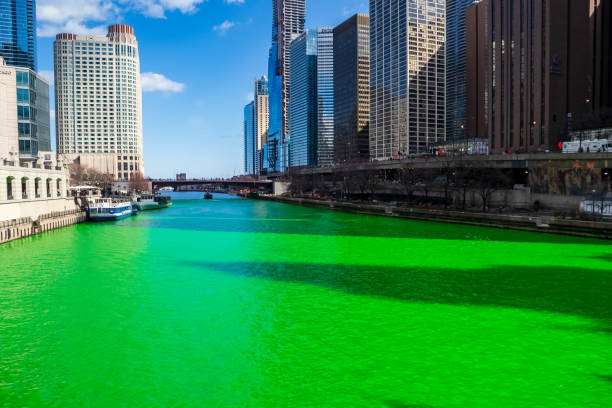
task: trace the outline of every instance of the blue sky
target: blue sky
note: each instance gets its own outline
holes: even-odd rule
[[[242,172],[243,157],[242,120],[243,108],[252,92],[254,77],[267,74],[267,61],[271,31],[271,0],[38,0],[37,5],[39,40],[38,44],[39,70],[48,77],[53,69],[53,42],[56,32],[85,33],[105,33],[107,24],[122,23],[134,26],[139,43],[142,73],[149,73],[143,77],[143,101],[144,147],[146,175],[153,177],[174,177],[175,173],[186,171],[189,177],[229,177]],[[306,28],[336,25],[356,12],[368,13],[367,0],[307,0]]]

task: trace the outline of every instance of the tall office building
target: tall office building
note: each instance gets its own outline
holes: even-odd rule
[[[263,147],[267,140],[269,124],[269,106],[268,83],[267,77],[265,75],[259,79],[255,79],[255,88],[254,97],[255,109],[254,107],[255,117],[256,144],[255,153],[255,174],[260,174],[263,166]]]
[[[318,119],[317,62],[317,30],[307,30],[298,37],[291,45],[291,57],[293,62],[291,67],[292,87],[292,97],[289,103],[289,118],[291,125],[290,162],[290,167],[317,166],[318,140]]]
[[[326,27],[317,29],[317,119],[318,123],[317,128],[317,166],[328,166],[333,165],[334,161],[334,59],[333,28],[329,27]]]
[[[30,69],[36,72],[37,68],[36,29],[36,4],[35,0],[0,0],[0,57],[3,57],[8,66],[21,67]]]
[[[0,98],[0,146],[0,156],[8,157],[10,153],[17,154],[21,162],[38,160],[38,152],[51,152],[50,139],[49,86],[48,82],[29,68],[8,66],[1,56],[0,58],[0,77],[1,81]]]
[[[491,152],[531,152],[548,149],[556,149],[558,142],[566,137],[576,119],[593,112],[595,92],[594,72],[597,72],[597,57],[594,51],[595,30],[593,24],[595,0],[576,1],[496,0],[484,0],[468,8],[467,16],[468,72],[468,128],[470,137],[488,137]]]
[[[445,0],[370,0],[370,156],[378,161],[427,151],[430,146],[445,140]]]
[[[290,43],[304,31],[305,17],[305,0],[272,0],[273,10],[272,45],[270,50],[268,70],[269,90],[269,113],[270,113],[268,142],[265,147],[265,164],[269,172],[284,171],[288,164],[289,125],[288,116],[288,106],[290,95]]]
[[[370,51],[369,46],[369,15],[356,14],[338,26],[334,30],[334,159],[336,163],[358,160],[366,160],[369,156],[369,115],[370,111],[369,86]]]
[[[612,0],[591,0],[591,29],[593,33],[594,79],[594,99],[593,108],[596,113],[608,110],[612,107]]]
[[[132,27],[125,25],[113,25],[108,28],[108,35],[91,35],[57,34],[54,44],[56,108],[57,152],[69,160],[73,160],[102,172],[112,174],[119,180],[129,180],[134,173],[144,173],[143,155],[142,100],[138,44]]]
[[[446,5],[446,125],[447,129],[446,134],[448,140],[456,140],[465,138],[467,133],[466,112],[466,38],[465,34],[466,28],[466,8],[472,4],[475,0],[447,0]]]
[[[252,101],[244,107],[244,168],[245,174],[255,174],[255,156],[256,146],[255,133],[256,129],[255,124],[255,103]]]

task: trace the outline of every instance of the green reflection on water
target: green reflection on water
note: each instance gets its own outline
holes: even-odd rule
[[[230,200],[176,202],[172,209],[145,214],[113,224],[87,224],[55,231],[0,247],[0,407],[220,406],[303,407],[603,407],[612,406],[612,280],[610,276],[612,253],[608,242],[557,236],[362,216],[261,202]]]

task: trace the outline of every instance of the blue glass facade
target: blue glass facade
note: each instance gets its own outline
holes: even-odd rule
[[[17,68],[16,73],[19,149],[20,159],[35,159],[39,151],[51,151],[50,138],[49,88],[49,85],[31,70]]]
[[[276,172],[281,171],[281,156],[283,139],[282,124],[282,78],[279,74],[276,43],[273,42],[270,52],[269,58],[268,73],[269,114],[269,124],[268,139],[264,149],[264,167],[269,172]]]
[[[35,71],[37,67],[36,46],[36,4],[35,0],[0,0],[0,54],[9,66],[22,67],[31,69]]]
[[[447,0],[446,7],[446,65],[447,69],[446,80],[446,110],[447,140],[457,140],[465,137],[467,127],[466,118],[466,13],[467,7],[474,3],[474,0]]]
[[[317,166],[318,134],[317,54],[317,30],[308,30],[295,40],[291,46],[291,97],[289,101],[289,119],[291,126],[290,161],[290,167]]]
[[[245,174],[255,174],[255,154],[256,148],[255,121],[255,106],[254,102],[251,102],[245,106],[244,111],[244,164]]]
[[[289,164],[290,124],[288,118],[288,106],[290,98],[290,43],[304,31],[305,15],[305,0],[272,0],[273,12],[272,45],[270,50],[268,70],[269,90],[269,135],[268,142],[264,148],[264,163],[267,167],[267,172],[283,172]]]

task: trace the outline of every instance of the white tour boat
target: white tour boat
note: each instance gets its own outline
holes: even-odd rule
[[[100,198],[90,201],[88,213],[90,221],[110,221],[122,219],[133,215],[132,204],[129,199]]]

